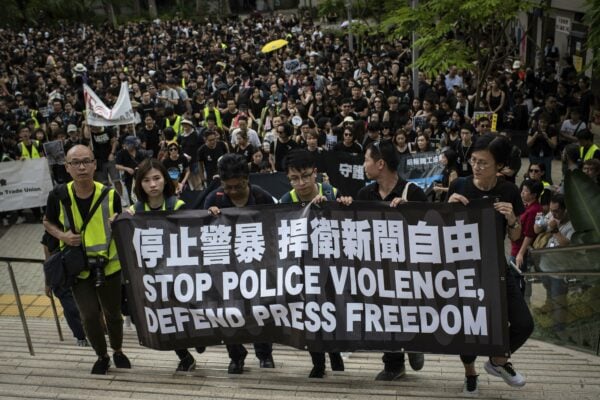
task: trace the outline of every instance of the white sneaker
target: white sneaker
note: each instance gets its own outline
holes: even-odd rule
[[[82,339],[77,339],[76,344],[80,347],[89,347],[89,343],[86,338]]]
[[[478,385],[478,375],[474,375],[476,376],[466,376],[464,380],[463,392],[462,393],[467,396],[476,396],[479,394]]]
[[[17,225],[22,224],[27,221],[26,220],[23,216],[18,216],[18,217],[15,223]]]
[[[484,363],[484,368],[486,372],[493,376],[500,377],[509,385],[515,387],[521,387],[525,385],[526,381],[524,377],[519,373],[515,371],[510,361],[503,365],[496,365],[491,362],[491,360],[489,360]]]

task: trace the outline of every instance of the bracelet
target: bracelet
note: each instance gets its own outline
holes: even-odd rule
[[[515,229],[519,227],[520,225],[518,218],[513,224],[509,225],[510,230],[511,229]]]

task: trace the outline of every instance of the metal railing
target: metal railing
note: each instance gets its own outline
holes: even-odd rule
[[[14,263],[32,263],[43,264],[45,260],[14,257],[0,257],[0,262],[4,262],[8,266],[8,270],[11,283],[17,306],[22,323],[25,336],[30,354],[35,357],[35,354],[26,318],[17,283],[12,265]],[[50,293],[49,297],[60,341],[64,341],[62,332],[53,295]]]

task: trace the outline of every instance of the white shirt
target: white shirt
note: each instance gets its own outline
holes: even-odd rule
[[[246,132],[248,137],[249,143],[255,147],[255,148],[259,148],[261,147],[261,143],[258,135],[256,131],[250,128],[248,128]],[[236,128],[238,129],[234,129],[231,135],[231,144],[235,146],[237,143],[237,133],[241,131],[241,128]]]
[[[560,130],[561,133],[566,134],[573,136],[578,132],[583,130],[587,127],[585,122],[581,121],[577,122],[578,123],[573,123],[571,119],[566,119],[563,123]]]

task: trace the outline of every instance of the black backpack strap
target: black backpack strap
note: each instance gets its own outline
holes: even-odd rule
[[[90,209],[86,218],[82,225],[81,230],[83,232],[89,221],[93,216],[93,215],[102,202],[105,196],[109,193],[110,189],[109,188],[105,186],[102,190],[97,200],[94,204]]]
[[[176,204],[178,199],[177,198],[176,196],[169,196],[165,201],[165,208],[170,211],[174,210]]]

